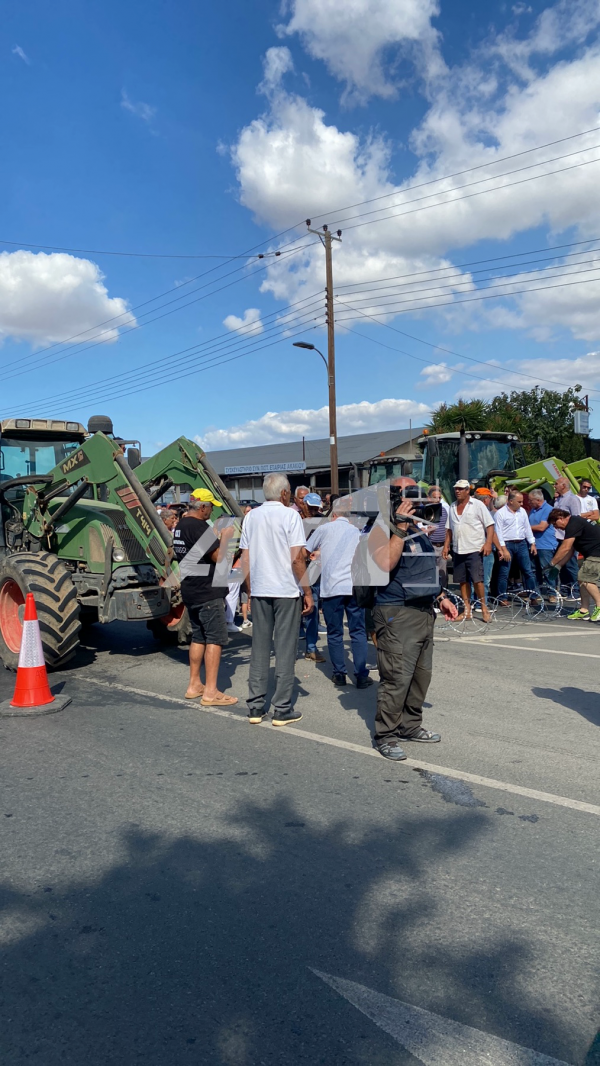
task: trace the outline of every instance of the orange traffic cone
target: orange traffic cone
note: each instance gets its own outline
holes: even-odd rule
[[[15,690],[10,706],[20,708],[41,707],[53,702],[55,698],[49,687],[34,597],[32,593],[27,592]]]

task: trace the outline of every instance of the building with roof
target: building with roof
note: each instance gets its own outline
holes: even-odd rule
[[[263,502],[262,481],[265,474],[279,469],[287,475],[293,488],[305,483],[321,494],[330,491],[331,478],[329,438],[305,440],[207,452],[207,457],[236,499],[253,499]],[[421,456],[417,443],[423,428],[411,428],[338,437],[338,458],[340,491],[344,493],[400,472],[399,465],[401,460],[420,462]],[[398,469],[393,469],[394,458],[398,460]]]

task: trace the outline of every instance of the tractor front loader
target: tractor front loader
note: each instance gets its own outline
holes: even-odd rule
[[[152,501],[158,501],[162,495],[175,486],[186,491],[193,491],[199,488],[208,488],[222,503],[222,509],[217,513],[238,518],[240,525],[244,515],[239,506],[209,462],[203,450],[194,442],[182,436],[136,467],[136,475],[142,483]],[[168,614],[148,621],[148,626],[157,639],[171,643],[185,644],[189,642],[191,627],[186,609],[180,601],[173,604],[172,609]]]
[[[7,669],[17,668],[26,593],[35,593],[46,665],[55,669],[72,658],[78,647],[82,621],[131,621],[155,619],[169,615],[179,596],[178,568],[172,554],[172,539],[138,477],[130,469],[119,443],[98,431],[89,437],[81,424],[44,419],[8,419],[0,422],[0,657]]]

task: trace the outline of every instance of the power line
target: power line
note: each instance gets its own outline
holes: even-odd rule
[[[358,317],[368,319],[372,321],[404,336],[411,337],[415,340],[429,345],[429,342],[424,341],[400,330],[386,322],[381,321],[382,317],[394,312],[384,312],[377,314],[371,314],[349,304],[347,304],[348,310],[353,310],[357,312],[357,316],[338,319],[342,322],[354,321]],[[497,365],[469,356],[456,353],[437,345],[431,344],[430,346],[446,352],[458,358],[465,359],[496,369]],[[446,365],[438,363],[431,360],[426,360],[407,352],[398,349],[394,349],[418,361],[434,366]],[[517,371],[509,371],[509,373],[528,378],[532,380],[540,380],[536,376]],[[572,387],[571,385],[551,379],[547,379],[548,383],[552,384],[556,384],[566,388]],[[505,383],[489,378],[477,378],[478,380],[487,381],[492,381],[505,387],[513,388]],[[449,368],[454,373],[459,373],[471,377],[478,377],[457,369]],[[583,386],[591,393],[597,393],[600,395],[599,391],[587,386]],[[346,326],[349,332],[357,333],[358,336],[365,336]],[[373,338],[374,343],[382,343]],[[471,301],[456,301],[459,302],[473,302]],[[561,286],[549,286],[552,287],[563,287]],[[573,284],[583,284],[581,282]],[[425,310],[424,307],[419,310]],[[496,297],[488,297],[491,299]]]
[[[37,249],[71,253],[157,259],[197,260],[202,259],[221,259],[231,261],[237,259],[249,259],[249,254],[187,254],[153,253],[107,250],[76,248],[28,242],[23,241],[19,242],[0,239],[0,245],[6,245],[19,248],[33,248]],[[275,257],[280,255],[280,251],[257,254],[257,258]]]
[[[469,193],[464,196],[457,197],[437,203],[426,205],[406,211],[394,212],[378,219],[373,219],[369,221],[355,224],[351,226],[344,225],[344,233],[353,229],[375,224],[393,218],[454,204],[461,201],[494,192],[503,191],[522,184],[563,173],[588,165],[600,162],[600,159],[587,160],[570,166],[520,179],[516,181]],[[452,194],[455,190],[447,190],[448,194]],[[470,185],[466,185],[458,188],[466,188]],[[406,201],[410,203],[417,201]],[[438,195],[442,195],[441,191]]]
[[[98,339],[93,339],[91,343],[82,348],[78,347],[74,348],[62,349],[51,359],[45,360],[37,358],[34,362],[29,362],[26,368],[11,374],[6,374],[5,371],[14,365],[22,366],[22,360],[16,360],[11,363],[7,364],[3,367],[3,375],[4,381],[31,372],[32,369],[37,369],[42,366],[44,367],[74,356],[77,356],[90,349],[96,347],[104,342]],[[200,301],[216,294],[265,269],[265,266],[260,266],[243,277],[235,280],[210,291],[201,296],[187,302],[162,314],[155,315],[155,317],[127,328],[123,328],[119,336],[123,336],[170,315]],[[238,268],[229,274],[213,280],[218,281],[237,272],[242,268]],[[295,253],[291,252],[279,261],[284,261]],[[162,308],[158,307],[146,313],[151,314]],[[206,286],[200,286],[199,289],[192,291],[199,291]],[[191,292],[184,295],[187,296],[191,295]],[[59,353],[67,351],[65,355]],[[162,307],[169,305],[165,303]],[[171,303],[176,301],[168,301]]]
[[[379,346],[406,356],[410,358],[428,365],[446,368],[445,364],[436,363],[432,361],[424,359],[404,350],[387,344],[373,337],[368,337],[355,329],[348,329],[348,331],[368,342],[372,341]],[[447,369],[454,373],[487,383],[493,383],[502,386],[503,388],[512,390],[515,386],[494,378],[484,378],[466,371],[450,368]],[[583,386],[588,391],[592,393],[596,391]],[[551,382],[548,378],[548,383],[563,384],[565,383]],[[362,317],[373,318],[373,316],[365,315]],[[539,378],[531,378],[539,382]],[[564,387],[571,388],[572,384]],[[510,370],[509,373],[518,373]]]
[[[410,302],[418,292],[433,293],[442,289],[448,289],[459,294],[464,291],[468,292],[473,290],[461,290],[458,283],[451,285],[442,285],[432,281],[432,284],[423,288],[414,290],[411,292],[405,289],[382,295],[377,298],[379,302],[385,300],[390,300],[402,295],[409,295],[409,301],[400,301],[400,303]],[[513,277],[526,280],[526,274],[520,273],[513,275],[507,275],[497,284],[491,284],[474,291],[484,292],[490,289],[500,288],[512,284],[508,278]],[[573,269],[562,274],[557,274],[551,275],[550,280],[554,278],[568,277],[580,274],[588,274],[600,270],[600,260],[595,260],[597,265],[580,271]],[[420,297],[415,301],[418,303],[430,299],[437,299],[435,295]],[[373,298],[356,301],[357,303],[370,304],[374,303],[375,297],[371,297]],[[532,281],[539,280],[539,271],[531,271],[530,273],[537,275]],[[366,290],[364,292],[370,292],[379,293],[380,289]],[[470,281],[466,278],[462,285],[469,285]],[[511,291],[503,294],[507,296],[512,295]],[[555,269],[559,269],[561,265],[558,263]],[[527,289],[517,291],[537,291]],[[572,266],[577,266],[581,264],[572,264]],[[446,293],[440,293],[441,296],[446,295]],[[592,281],[600,279],[588,279]]]
[[[436,178],[387,193],[340,208],[312,215],[312,222],[316,219],[340,212],[349,210],[398,195],[457,177],[507,161],[546,148],[600,131],[599,126],[540,145],[503,157]],[[588,149],[580,149],[584,151]]]
[[[199,368],[195,366],[191,369],[184,368],[183,372],[179,369],[163,378],[146,385],[140,385],[132,383],[124,383],[121,391],[113,393],[106,389],[103,394],[103,400],[107,402],[143,392],[167,383],[173,380],[179,380],[235,360],[273,346],[280,343],[282,339],[291,340],[295,337],[303,335],[316,327],[312,323],[295,333],[289,334],[286,327],[279,331],[275,339],[266,344],[262,343],[244,351],[249,346],[245,344],[233,349],[233,353],[240,354],[223,353],[219,356],[213,358],[212,362]],[[64,395],[59,393],[60,399],[64,401]],[[228,354],[228,358],[222,358],[223,354]],[[97,396],[94,402],[101,402]]]
[[[23,404],[12,410],[18,410],[26,407],[30,409],[32,404],[48,403],[55,399],[60,398],[75,402],[81,398],[90,399],[93,394],[99,391],[104,383],[109,383],[112,388],[130,384],[124,379],[133,378],[139,379],[140,373],[163,373],[165,360],[173,361],[182,355],[190,355],[203,347],[204,351],[199,358],[204,358],[206,354],[224,348],[239,346],[242,341],[242,336],[234,336],[229,332],[207,340],[166,356],[162,356],[148,363],[142,364],[116,377],[110,376],[66,392],[64,390],[46,397]],[[293,309],[288,314],[284,314],[279,321],[261,334],[262,337],[276,330],[292,328],[297,318],[301,320],[313,314],[321,304],[321,293],[316,294],[288,306]],[[249,328],[243,336],[247,340],[254,341],[257,337],[250,337],[253,329]],[[279,310],[272,313],[263,320],[282,314]],[[215,343],[225,337],[229,339],[226,343],[219,345]],[[309,305],[300,309],[301,303]],[[153,367],[158,367],[158,370],[152,370]]]
[[[404,274],[380,278],[368,279],[363,282],[349,282],[336,285],[336,290],[344,289],[353,284],[365,285],[427,275],[449,270],[459,270],[484,263],[495,263],[507,259],[521,257],[551,250],[546,248],[531,249],[518,253],[513,253],[501,256],[438,267],[423,271],[409,272]],[[600,251],[600,246],[593,248],[570,253],[562,253],[539,260],[530,260],[520,264],[507,264],[507,267],[521,265],[527,265],[538,262],[549,262],[555,259],[565,259],[595,251]],[[587,240],[554,246],[558,249],[579,246],[595,242],[600,239],[596,237]],[[483,267],[478,271],[470,271],[471,274],[484,272],[495,268],[491,267]],[[446,278],[439,278],[440,282]],[[351,291],[359,292],[359,289]]]

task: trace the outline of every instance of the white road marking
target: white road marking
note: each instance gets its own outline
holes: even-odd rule
[[[562,807],[594,815],[600,816],[600,806],[593,804],[489,778],[452,768],[435,765],[408,757],[400,766],[423,770],[451,778]],[[114,682],[110,682],[90,677],[82,677],[78,680],[111,689],[185,706],[237,722],[246,723],[246,717],[217,707],[203,707],[199,701],[191,701]],[[301,728],[287,727],[276,732],[284,734],[380,759],[381,755],[372,748],[335,738],[311,732]],[[266,722],[253,728],[271,728],[270,723]]]
[[[575,657],[582,657],[596,659],[600,659],[600,654],[590,653],[583,653],[566,650],[556,649],[549,649],[535,648],[530,645],[524,646],[511,644],[493,645],[489,640],[481,639],[461,638],[459,643],[473,645],[502,648],[507,648],[513,650],[525,651],[529,653],[537,653],[553,655],[559,655]]]
[[[313,972],[379,1027],[391,1036],[425,1066],[527,1066],[569,1066],[565,1062],[451,1020],[423,1009],[379,993],[359,984],[323,973],[313,968]]]

